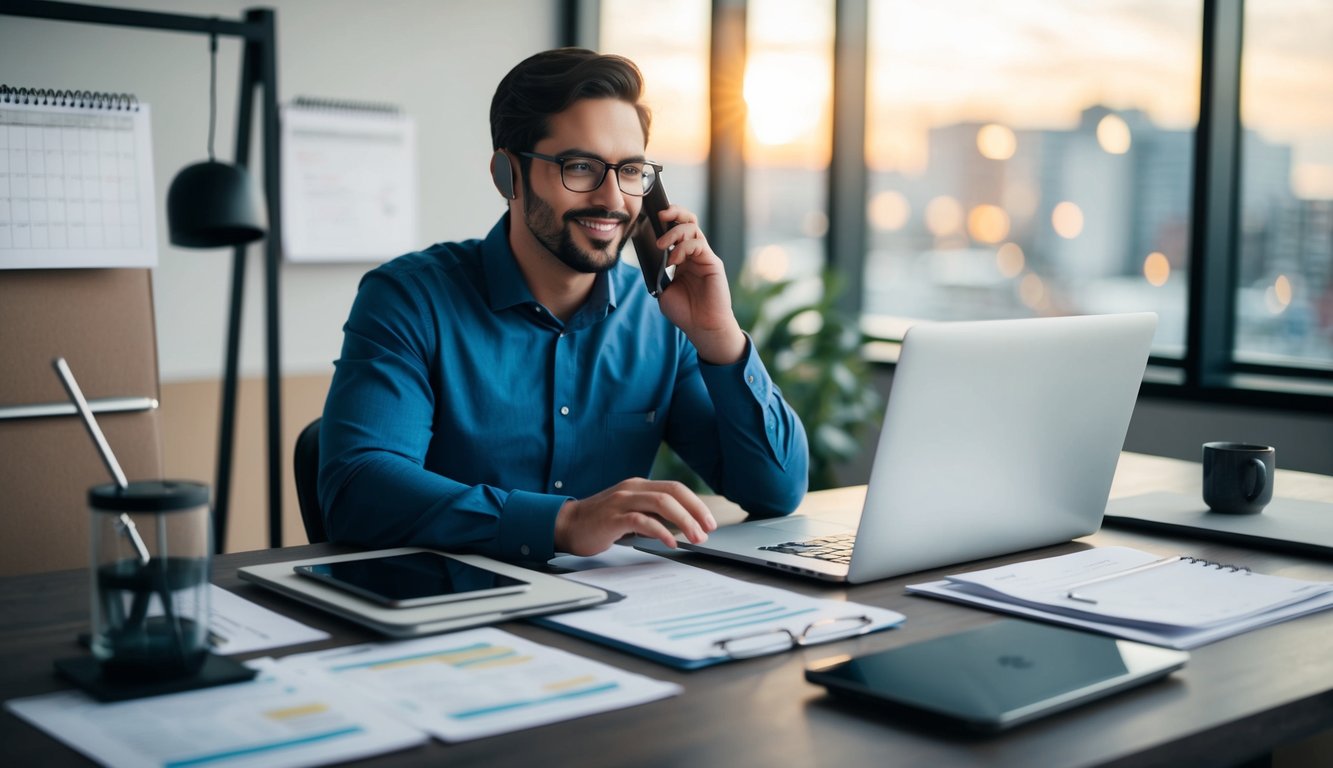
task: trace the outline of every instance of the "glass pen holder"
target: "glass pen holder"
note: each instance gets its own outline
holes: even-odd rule
[[[208,486],[186,481],[140,481],[121,488],[114,484],[97,485],[89,490],[91,521],[91,649],[105,681],[116,683],[142,683],[188,677],[197,673],[209,654],[211,523]]]

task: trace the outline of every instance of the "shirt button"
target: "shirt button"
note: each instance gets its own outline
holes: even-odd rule
[[[755,383],[755,378],[752,374],[747,377],[747,382],[751,384]]]
[[[570,412],[569,406],[562,406],[560,409],[560,414],[567,416]]]
[[[520,546],[519,550],[522,555],[526,556],[530,554],[530,549],[528,545],[525,544]]]
[[[564,332],[560,332],[557,337],[563,339],[566,335]]]
[[[556,489],[560,489],[563,488],[563,482],[559,480],[558,480],[553,483],[553,484]]]
[[[533,310],[538,313],[542,313],[543,309],[540,305],[533,305]]]

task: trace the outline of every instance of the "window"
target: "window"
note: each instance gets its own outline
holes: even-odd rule
[[[720,36],[726,52],[744,50],[745,122],[730,108],[682,134],[701,137],[688,161],[705,177],[698,188],[721,213],[708,229],[732,270],[741,252],[748,278],[797,280],[795,293],[816,290],[823,265],[833,264],[850,280],[864,330],[891,343],[914,320],[978,319],[1150,310],[1160,315],[1146,387],[1156,394],[1303,410],[1326,410],[1333,393],[1333,51],[1333,18],[1321,0],[1216,1],[1212,0],[1033,0],[1006,4],[977,0],[666,0],[651,4],[603,0],[601,45],[652,63],[642,29],[681,20],[660,49],[695,57],[693,85],[670,98],[729,106],[740,66],[708,67],[709,47],[684,41]],[[895,346],[874,344],[874,358],[894,359]],[[708,154],[709,135],[723,147]]]
[[[870,327],[892,327],[883,318],[954,320],[1149,310],[1160,315],[1155,351],[1179,357],[1183,347],[1187,312],[1191,166],[1198,109],[1201,0],[1173,0],[1146,6],[1114,0],[1074,3],[1040,0],[1018,4],[947,0],[927,4],[872,0],[870,5],[867,132],[869,246],[865,266],[862,306]]]
[[[826,261],[824,239],[828,228],[827,195],[832,116],[833,0],[811,0],[795,3],[785,0],[751,0],[747,7],[747,55],[743,91],[747,115],[745,140],[746,190],[745,239],[749,277],[771,282],[788,279],[818,278]]]
[[[630,0],[602,0],[600,4],[600,52],[623,55],[638,64],[645,78],[644,100],[653,113],[647,157],[665,166],[661,180],[672,201],[698,213],[704,210],[709,129],[708,89],[710,0],[675,0],[647,3]]]
[[[1333,19],[1326,4],[1313,0],[1270,0],[1246,3],[1241,88],[1242,123],[1239,264],[1236,291],[1235,355],[1238,361],[1284,365],[1316,365],[1333,367]]]

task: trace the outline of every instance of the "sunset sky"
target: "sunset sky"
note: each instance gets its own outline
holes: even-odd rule
[[[1080,111],[1093,104],[1144,111],[1160,128],[1190,129],[1197,119],[1202,0],[1106,0],[1072,3],[1055,0],[939,0],[929,3],[871,0],[867,155],[872,168],[913,173],[923,170],[927,131],[933,126],[963,121],[996,122],[1018,129],[1068,129],[1076,124]],[[1293,189],[1302,197],[1333,198],[1333,29],[1327,0],[1287,0],[1247,6],[1242,118],[1268,140],[1294,146]],[[747,156],[754,163],[822,167],[828,159],[833,0],[750,0],[746,96],[750,119]],[[643,68],[655,117],[649,154],[662,161],[701,163],[707,148],[707,0],[658,0],[650,4],[625,0],[602,0],[604,50],[628,55]]]

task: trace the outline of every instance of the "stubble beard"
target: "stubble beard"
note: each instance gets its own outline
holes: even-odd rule
[[[529,189],[524,197],[524,212],[528,227],[536,239],[564,264],[577,272],[593,274],[609,271],[618,261],[628,238],[627,228],[622,228],[619,240],[588,238],[595,251],[586,251],[574,243],[573,228],[579,226],[574,220],[578,218],[599,218],[614,219],[623,223],[629,221],[626,214],[607,211],[603,209],[576,209],[566,212],[561,221],[557,221],[553,208]]]

